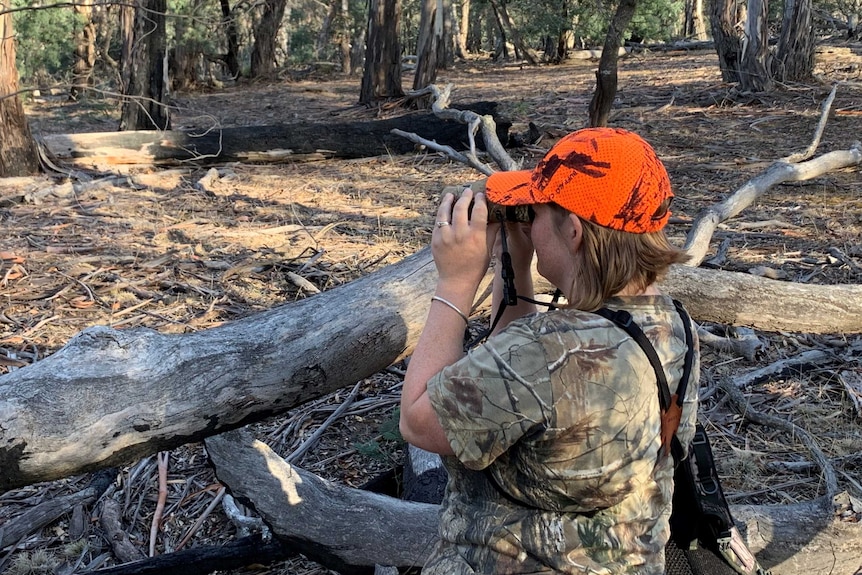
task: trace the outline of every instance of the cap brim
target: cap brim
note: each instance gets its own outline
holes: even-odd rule
[[[533,170],[523,170],[519,171],[503,171],[494,173],[487,178],[485,188],[486,197],[490,202],[502,205],[521,205],[543,203],[547,201],[537,196],[532,185]]]

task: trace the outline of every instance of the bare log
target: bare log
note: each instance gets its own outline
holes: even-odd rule
[[[43,360],[0,377],[0,491],[116,465],[272,416],[372,375],[411,353],[425,320],[436,280],[436,271],[427,248],[395,264],[347,285],[213,329],[189,334],[160,334],[147,329],[115,330],[104,327],[89,328],[72,338],[63,349]],[[764,329],[819,333],[862,333],[862,286],[809,286],[733,273],[676,266],[662,285],[664,291],[684,302],[695,319]]]
[[[256,510],[280,540],[299,547],[304,554],[325,566],[343,573],[357,572],[379,565],[402,567],[421,565],[437,535],[438,505],[411,502],[335,484],[287,463],[265,445],[244,431],[236,430],[207,439],[206,447],[219,479],[229,486],[234,497]]]
[[[98,327],[83,330],[51,357],[0,377],[0,491],[44,480],[55,479],[124,462],[257,421],[356,382],[393,364],[412,350],[426,316],[437,272],[427,249],[381,271],[332,290],[213,329],[190,334],[168,335],[144,329],[120,330]]]
[[[853,284],[825,285],[813,285],[773,280],[741,273],[691,268],[686,266],[674,266],[661,285],[663,290],[684,303],[696,320],[750,327],[766,331],[786,331],[808,333],[859,333],[862,323],[862,286]]]

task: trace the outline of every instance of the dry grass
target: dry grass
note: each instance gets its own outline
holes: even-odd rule
[[[206,170],[143,171],[78,189],[62,185],[36,203],[3,200],[56,183],[47,181],[6,181],[0,197],[0,220],[4,230],[0,274],[0,370],[14,369],[53,353],[81,329],[94,324],[125,328],[140,326],[175,333],[200,330],[310,295],[292,273],[325,291],[397,261],[428,243],[433,212],[442,186],[473,180],[476,174],[431,152],[414,155],[276,166],[220,165],[218,179],[203,191],[196,185]],[[807,147],[819,115],[819,105],[836,80],[855,81],[840,88],[820,151],[847,149],[860,135],[859,52],[821,59],[822,84],[788,86],[766,99],[741,101],[720,79],[714,55],[706,52],[635,56],[623,62],[619,98],[611,123],[645,134],[666,161],[677,192],[676,215],[685,222],[762,171],[771,161]],[[736,503],[804,501],[824,492],[821,474],[799,437],[764,425],[755,425],[729,407],[717,384],[808,349],[829,349],[840,358],[803,371],[770,378],[744,389],[751,407],[791,422],[812,433],[835,468],[841,488],[861,498],[862,434],[860,415],[848,397],[841,371],[862,373],[860,336],[760,333],[765,345],[753,362],[708,348],[703,349],[703,419],[707,421],[729,498]],[[739,218],[722,225],[714,239],[731,243],[723,269],[743,272],[760,265],[783,271],[788,279],[816,283],[859,283],[862,278],[862,193],[858,170],[848,170],[799,184],[779,186]],[[497,100],[520,132],[532,121],[557,135],[585,124],[596,63],[574,61],[559,67],[490,66],[477,61],[443,73],[440,81],[455,83],[454,104],[481,99]],[[357,79],[333,78],[237,86],[221,92],[180,95],[175,123],[187,127],[288,122],[298,116],[329,121],[374,115],[353,105],[359,88]],[[361,382],[357,401],[297,463],[328,478],[356,486],[400,460],[400,445],[388,437],[400,381],[397,368]],[[0,555],[8,574],[50,572],[46,564],[108,565],[114,561],[94,517],[99,506],[83,509],[85,521],[78,525],[70,514]],[[199,444],[171,451],[168,466],[168,497],[156,548],[161,553],[176,549],[219,490]],[[109,495],[122,503],[124,529],[141,549],[147,549],[158,484],[155,456],[124,467]],[[351,391],[346,389],[255,427],[258,436],[287,457],[318,428]],[[99,102],[74,104],[58,101],[31,102],[28,110],[36,132],[113,130],[112,112]],[[88,476],[22,488],[0,495],[0,525],[41,501],[83,488]],[[193,535],[187,546],[224,542],[236,533],[218,507]],[[276,573],[323,573],[318,566],[299,559],[258,571]],[[514,151],[528,164],[537,160],[540,150]],[[681,242],[688,228],[675,224],[671,234]],[[848,259],[835,259],[834,248]]]

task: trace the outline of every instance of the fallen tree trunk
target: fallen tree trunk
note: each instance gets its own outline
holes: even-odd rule
[[[335,123],[300,122],[281,125],[228,127],[197,132],[187,131],[137,131],[52,135],[43,136],[41,142],[51,156],[65,164],[83,169],[112,167],[141,164],[162,166],[194,163],[201,165],[231,161],[272,163],[306,161],[334,158],[345,159],[414,152],[414,144],[392,133],[392,129],[431,134],[438,143],[465,150],[467,138],[462,124],[441,119],[430,113],[415,113],[382,120]],[[494,115],[496,102],[480,102],[466,107],[480,114]],[[507,142],[510,123],[496,118],[496,133],[501,142]]]
[[[329,482],[313,474],[292,466],[246,432],[235,430],[206,440],[207,451],[221,481],[230,486],[233,496],[248,506],[253,507],[281,540],[297,547],[303,554],[329,568],[344,573],[361,573],[377,564],[404,567],[421,565],[437,535],[438,505],[406,501]]]
[[[329,483],[309,472],[288,464],[262,443],[244,431],[232,431],[206,440],[206,446],[218,476],[236,497],[250,501],[278,538],[296,543],[304,542],[313,559],[329,567],[346,572],[382,563],[401,566],[421,565],[437,539],[438,509],[436,505],[408,502]],[[859,566],[858,548],[862,543],[862,525],[832,521],[832,507],[828,501],[816,500],[797,505],[731,506],[738,524],[761,563],[782,575],[807,575],[826,565],[833,565],[833,573],[853,573]]]
[[[88,328],[71,339],[65,347],[42,361],[0,377],[0,492],[40,481],[51,480],[116,465],[272,416],[358,381],[388,367],[411,352],[424,323],[437,276],[428,248],[383,270],[321,294],[206,331],[168,335],[144,329],[115,330],[104,327]],[[676,266],[662,285],[664,291],[683,301],[697,320],[746,325],[764,330],[809,332],[862,332],[862,286],[807,286],[733,273]]]

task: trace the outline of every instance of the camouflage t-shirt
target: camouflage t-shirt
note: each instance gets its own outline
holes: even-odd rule
[[[556,310],[519,319],[428,382],[428,393],[456,456],[443,458],[450,477],[442,508],[440,527],[441,540],[423,569],[423,575],[544,573],[663,574],[673,483],[672,457],[660,455],[660,411],[655,373],[642,349],[624,331],[599,315],[573,310]],[[670,298],[662,296],[636,296],[609,299],[607,308],[628,310],[653,344],[661,360],[673,394],[682,375],[686,346],[682,322]],[[696,420],[699,358],[696,353],[678,435],[684,446],[690,444]]]

